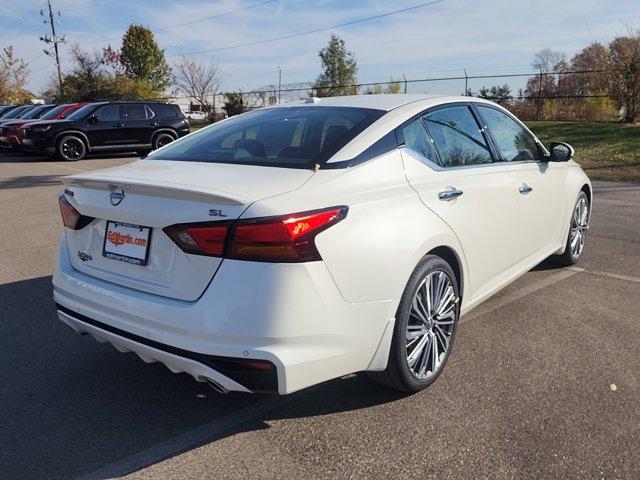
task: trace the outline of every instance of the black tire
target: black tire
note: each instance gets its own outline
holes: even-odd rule
[[[166,132],[160,132],[154,136],[153,141],[153,151],[174,141],[177,138],[173,134]]]
[[[576,264],[579,260],[583,251],[584,245],[584,240],[586,240],[587,231],[590,214],[590,205],[589,200],[585,192],[581,191],[574,205],[570,221],[569,230],[566,241],[564,254],[559,255],[555,255],[552,257],[553,261],[563,266],[571,266]],[[586,228],[575,225],[576,217],[575,219],[576,210],[582,201],[586,202],[587,213],[586,224]],[[573,237],[574,228],[580,228],[580,234],[584,236],[582,240],[582,246],[577,253],[574,249],[572,249],[571,244]]]
[[[59,139],[56,145],[56,155],[58,159],[65,161],[77,161],[82,159],[86,156],[87,150],[86,145],[82,139],[76,135],[66,135]]]
[[[376,381],[389,387],[408,393],[414,393],[422,390],[435,381],[442,371],[452,351],[455,334],[460,313],[459,288],[454,272],[448,263],[438,256],[427,255],[420,262],[414,270],[403,293],[396,315],[396,319],[387,366],[383,372],[369,372],[370,376]],[[442,272],[447,275],[453,289],[454,299],[452,308],[453,320],[448,347],[437,369],[427,378],[421,379],[411,370],[407,356],[408,348],[406,336],[412,310],[412,304],[414,297],[425,280],[432,274]],[[431,355],[427,350],[427,356]]]

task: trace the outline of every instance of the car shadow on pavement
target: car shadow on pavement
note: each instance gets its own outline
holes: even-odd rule
[[[12,189],[34,187],[40,187],[61,184],[61,178],[65,175],[40,175],[36,176],[23,176],[0,180],[0,189]]]
[[[0,379],[0,477],[16,479],[29,478],[74,478],[94,472],[164,442],[269,399],[263,395],[230,394],[222,395],[184,374],[173,374],[159,363],[147,365],[133,354],[121,354],[109,345],[96,343],[92,338],[78,336],[57,320],[52,299],[51,277],[47,276],[0,285]],[[348,379],[328,382],[305,392],[283,405],[260,414],[209,439],[205,443],[209,443],[241,431],[269,428],[267,422],[272,419],[305,417],[358,409],[395,400],[403,396],[373,383],[362,374]]]

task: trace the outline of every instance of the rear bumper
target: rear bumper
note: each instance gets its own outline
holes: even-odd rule
[[[58,317],[77,332],[88,333],[102,341],[108,341],[121,350],[133,351],[146,361],[161,361],[173,371],[187,372],[200,381],[211,379],[229,391],[275,391],[285,394],[346,374],[364,370],[380,370],[386,367],[390,337],[384,333],[391,329],[397,301],[347,303],[340,295],[323,262],[300,264],[274,264],[225,260],[201,298],[192,302],[172,299],[127,288],[82,273],[72,268],[63,234],[54,279],[54,299],[59,306]],[[250,377],[240,375],[224,361],[237,365],[253,361],[271,362],[275,371],[252,372]]]
[[[263,362],[258,369],[252,368],[241,360],[191,352],[155,342],[101,323],[72,311],[60,305],[56,305],[59,319],[80,334],[89,334],[98,341],[111,343],[116,349],[122,352],[135,352],[145,363],[161,362],[174,373],[188,373],[199,381],[211,383],[223,392],[232,391],[270,393],[277,393],[277,373],[274,365],[269,362]]]

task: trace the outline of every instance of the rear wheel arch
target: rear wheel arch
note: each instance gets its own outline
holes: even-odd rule
[[[172,136],[174,140],[178,139],[178,135],[177,131],[171,128],[162,128],[155,130],[152,135],[152,146],[159,134],[168,134]]]
[[[585,192],[588,201],[590,206],[592,203],[592,192],[591,187],[587,184],[586,183],[581,187],[581,191]]]
[[[443,245],[432,249],[426,255],[434,255],[439,257],[449,264],[455,275],[458,285],[461,299],[464,292],[464,278],[461,261],[455,250],[447,246]]]

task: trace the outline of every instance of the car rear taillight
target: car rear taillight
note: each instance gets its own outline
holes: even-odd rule
[[[347,212],[347,207],[332,207],[332,208],[309,212],[305,212],[270,218],[241,220],[234,226],[226,257],[245,260],[280,262],[303,262],[321,260],[320,255],[315,245],[315,237],[322,231],[343,219]]]
[[[321,232],[343,219],[349,210],[345,205],[325,209],[273,217],[239,220],[232,224],[228,222],[212,222],[169,226],[164,229],[165,233],[184,251],[188,253],[254,261],[295,263],[322,260],[315,244],[315,237]]]
[[[163,229],[166,234],[184,251],[188,253],[212,256],[223,256],[228,232],[231,222],[211,222],[195,224],[174,225]]]
[[[74,208],[65,197],[63,194],[59,198],[59,203],[64,226],[73,230],[80,230],[89,224],[95,218],[83,215]]]

